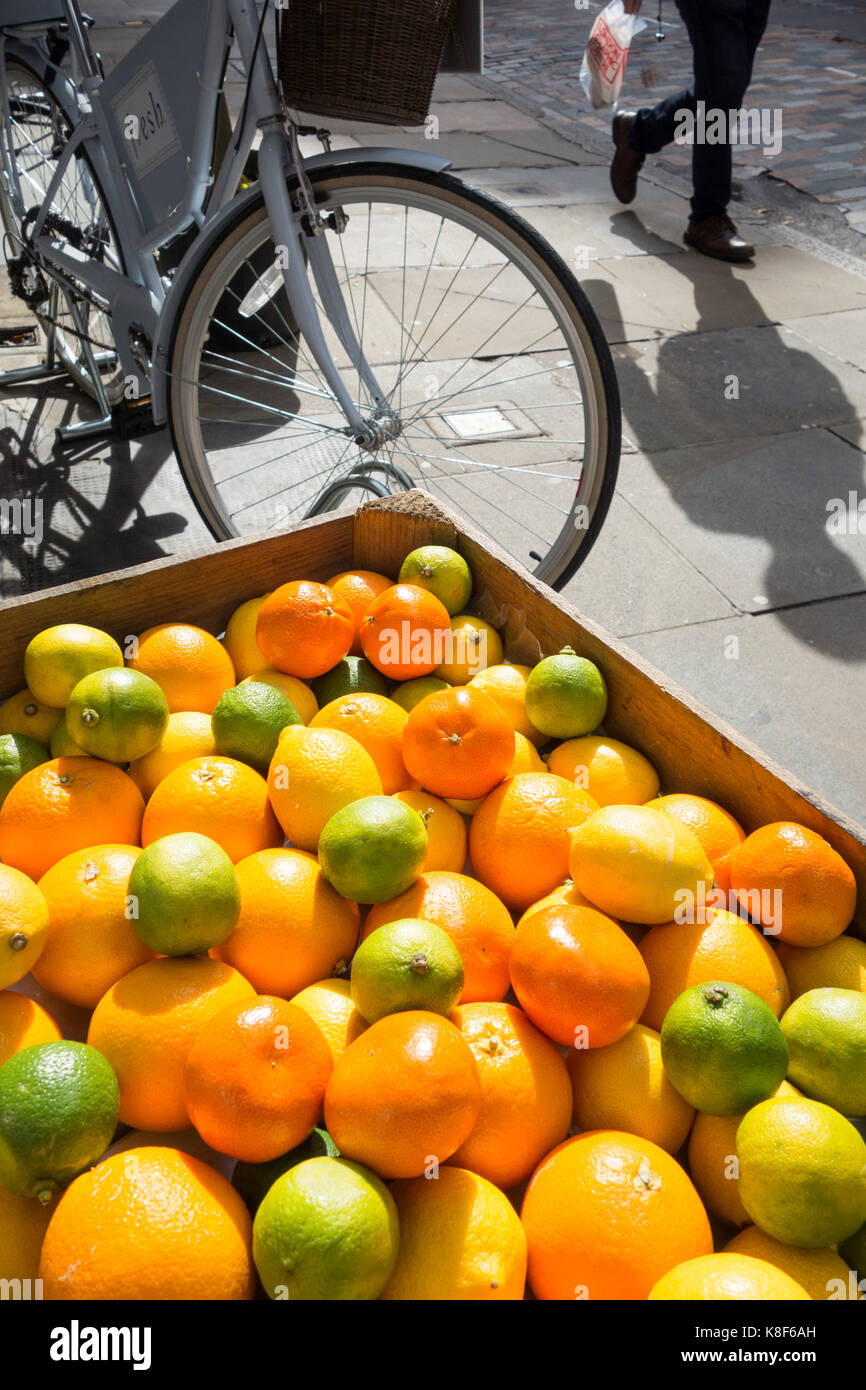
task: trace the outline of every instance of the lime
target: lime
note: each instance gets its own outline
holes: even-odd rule
[[[212,714],[212,731],[217,750],[222,755],[234,758],[253,767],[262,774],[266,774],[283,728],[303,723],[297,711],[287,697],[274,686],[261,682],[248,681],[224,691]]]
[[[33,1045],[13,1055],[0,1069],[0,1184],[15,1195],[38,1197],[44,1203],[60,1187],[96,1162],[110,1144],[117,1124],[119,1105],[119,1087],[115,1073],[103,1055],[85,1043],[63,1041]]]
[[[443,546],[427,545],[414,550],[407,555],[400,569],[399,582],[413,584],[434,594],[443,604],[451,617],[462,612],[469,600],[473,585],[472,575],[466,560],[455,550]]]
[[[866,1220],[863,1225],[851,1236],[839,1244],[839,1253],[851,1269],[855,1270],[859,1280],[866,1280]]]
[[[11,788],[25,773],[49,760],[49,752],[45,747],[26,735],[9,733],[0,735],[0,807]]]
[[[353,801],[333,814],[323,828],[318,847],[319,862],[326,880],[343,896],[356,902],[368,904],[386,901],[402,892],[412,884],[421,872],[427,852],[427,834],[423,818],[406,804],[385,796],[372,796]]]
[[[123,667],[123,653],[115,640],[101,629],[69,622],[43,630],[32,639],[25,652],[24,667],[27,686],[39,702],[60,709],[65,707],[75,686],[84,676],[100,670]]]
[[[592,734],[604,718],[607,707],[607,690],[602,674],[594,663],[576,654],[567,646],[559,654],[543,659],[533,668],[526,682],[525,693],[526,712],[533,726],[541,733],[561,740]]]
[[[351,970],[351,996],[357,1010],[369,1024],[388,1014],[411,1009],[426,1010],[448,1016],[459,1000],[464,984],[464,971],[461,956],[451,937],[441,928],[428,921],[406,918],[379,927],[360,945],[353,958]]]
[[[240,889],[233,863],[221,846],[206,836],[193,832],[177,832],[154,841],[138,855],[129,879],[128,896],[134,909],[130,914],[135,933],[153,950],[167,956],[191,955],[204,952],[224,942],[234,928],[240,913]]]
[[[378,1299],[396,1263],[399,1239],[397,1208],[390,1193],[378,1177],[360,1165],[338,1157],[316,1157],[296,1165],[276,1180],[257,1209],[253,1227],[253,1257],[262,1283],[269,1298],[337,1301]]]
[[[429,694],[451,688],[448,682],[436,676],[423,676],[399,683],[392,692],[391,699],[403,708],[408,713],[424,698]]]
[[[145,674],[126,668],[109,668],[94,672],[82,678],[73,689],[66,710],[66,729],[71,738],[88,753],[115,763],[126,763],[144,756],[159,744],[168,724],[169,710],[165,696],[157,683]]]
[[[665,1016],[661,1031],[662,1061],[667,1078],[687,1102],[703,1113],[720,1116],[741,1114],[773,1094],[785,1077],[788,1061],[787,1047],[779,1023],[769,1006],[750,990],[731,982],[707,982],[687,989],[677,997]]]
[[[389,684],[385,677],[364,657],[355,655],[346,655],[335,667],[311,682],[312,688],[320,707],[344,695],[364,692],[388,696],[389,692]]]
[[[850,989],[825,987],[811,990],[799,996],[782,1017],[781,1026],[789,1051],[788,1079],[805,1095],[828,1104],[846,1115],[858,1117],[866,1115],[866,994]]]
[[[65,719],[61,719],[52,733],[50,741],[51,758],[75,756],[80,757],[87,757],[91,756],[72,738],[66,726]]]
[[[253,1163],[237,1161],[232,1176],[232,1184],[242,1197],[250,1212],[254,1216],[260,1204],[275,1181],[291,1168],[308,1159],[318,1157],[339,1157],[339,1150],[325,1129],[315,1128],[305,1140],[286,1153],[267,1162]]]
[[[737,1130],[738,1194],[750,1218],[760,1229],[784,1243],[802,1248],[823,1248],[849,1240],[866,1220],[866,1144],[854,1126],[834,1109],[811,1099],[796,1097],[773,1097],[753,1107],[742,1119]]]

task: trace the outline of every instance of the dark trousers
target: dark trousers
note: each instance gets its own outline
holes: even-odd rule
[[[657,152],[674,140],[678,112],[697,109],[697,102],[704,102],[707,113],[712,108],[728,111],[740,109],[750,81],[755,53],[766,26],[771,0],[675,0],[688,32],[694,55],[694,78],[690,86],[653,107],[639,110],[631,130],[630,143],[635,150],[645,154]],[[732,156],[731,145],[694,143],[692,156],[693,196],[691,202],[691,218],[697,220],[725,212],[731,196]]]

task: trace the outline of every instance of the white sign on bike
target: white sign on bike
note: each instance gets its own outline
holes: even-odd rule
[[[112,101],[111,105],[119,128],[123,133],[133,171],[139,177],[152,171],[182,147],[181,143],[167,98],[153,63],[147,63]]]

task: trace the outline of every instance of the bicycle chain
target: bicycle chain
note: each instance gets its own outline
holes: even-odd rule
[[[22,253],[20,257],[6,258],[12,293],[27,303],[42,324],[49,324],[102,351],[107,350],[108,345],[102,340],[98,340],[45,311],[39,309],[38,304],[31,302],[32,298],[16,290],[13,266],[33,265],[42,274],[42,266],[36,262],[27,260],[30,248],[17,234],[7,232],[7,236],[18,241]],[[87,302],[105,313],[105,307],[100,300],[63,270],[53,265],[47,272],[49,277],[65,285],[78,301]],[[80,229],[60,216],[50,213],[45,217],[44,228],[48,231],[59,231],[79,250],[86,236]],[[21,223],[23,232],[29,218],[37,213],[39,209],[30,209]]]

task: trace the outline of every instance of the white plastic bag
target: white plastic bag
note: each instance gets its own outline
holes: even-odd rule
[[[579,79],[594,108],[609,107],[617,100],[621,89],[630,45],[634,34],[646,27],[646,21],[635,14],[626,13],[622,0],[610,0],[594,21],[583,57]]]

